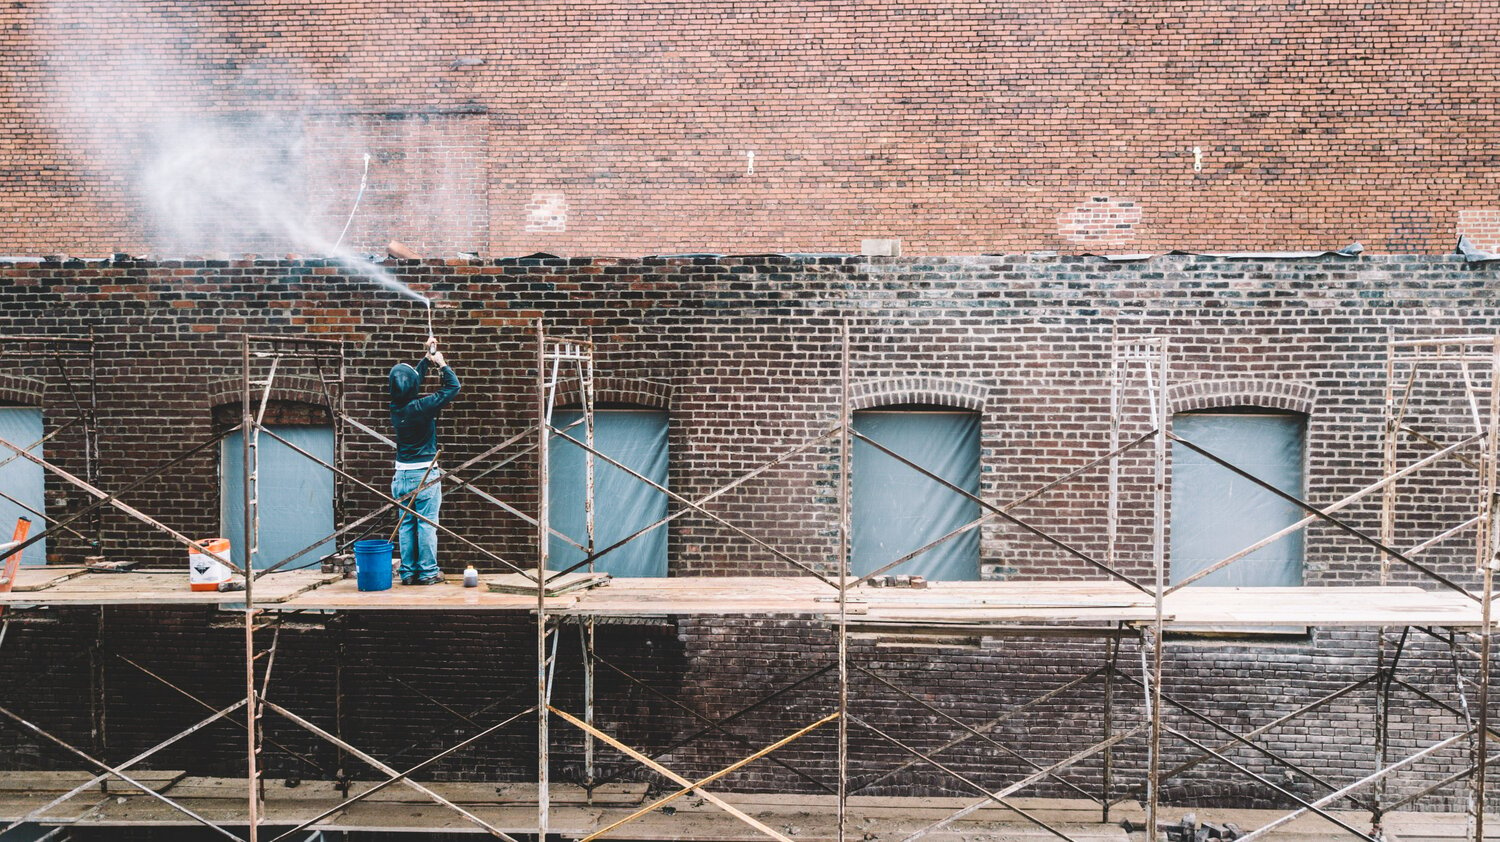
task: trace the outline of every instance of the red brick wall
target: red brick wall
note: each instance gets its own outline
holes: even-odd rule
[[[836,331],[841,316],[854,317],[855,379],[903,378],[915,393],[940,391],[943,380],[982,385],[947,390],[982,404],[983,494],[1005,501],[1102,453],[1107,437],[1106,346],[1113,332],[1172,336],[1181,408],[1235,398],[1310,409],[1308,493],[1314,503],[1332,502],[1377,478],[1386,336],[1493,332],[1500,323],[1500,269],[1447,257],[1254,261],[1178,256],[1124,264],[1089,258],[1004,256],[932,260],[809,258],[453,261],[393,266],[394,273],[443,301],[436,323],[466,388],[443,422],[450,460],[461,461],[521,429],[532,413],[531,320],[544,315],[559,332],[590,333],[601,345],[600,373],[623,385],[640,378],[670,385],[672,488],[695,498],[833,422],[837,396]],[[204,263],[9,264],[0,273],[4,333],[100,333],[104,487],[113,490],[211,431],[214,398],[238,367],[238,337],[247,330],[349,339],[351,412],[381,427],[384,372],[395,357],[415,353],[427,325],[419,308],[320,262]],[[334,622],[347,628],[286,633],[272,696],[326,724],[334,721],[332,664],[345,653],[345,735],[382,757],[417,758],[473,728],[412,690],[467,713],[492,704],[486,723],[526,706],[503,700],[530,680],[530,631],[525,618],[356,612]],[[830,634],[808,622],[757,618],[684,620],[671,627],[605,629],[607,656],[700,712],[720,716],[830,661]],[[1320,630],[1307,641],[1281,645],[1175,645],[1168,650],[1168,692],[1232,723],[1255,726],[1365,674],[1374,664],[1373,634]],[[975,650],[912,650],[855,643],[854,659],[973,724],[1101,664],[1103,646],[1006,639]],[[155,612],[109,608],[106,644],[223,705],[237,692],[236,631],[206,629],[213,612]],[[35,679],[21,692],[0,686],[0,701],[87,741],[88,672],[62,655],[85,653],[96,616],[90,610],[46,613],[62,622],[12,628],[6,668]],[[715,508],[810,563],[827,557],[832,543],[833,454],[825,449],[754,482]],[[1359,692],[1317,717],[1269,733],[1266,742],[1331,780],[1349,782],[1369,768],[1371,695]],[[169,735],[201,709],[114,661],[109,678],[110,756],[122,758]],[[674,521],[668,548],[673,575],[788,574],[790,569],[699,516]],[[1048,762],[1082,748],[1099,729],[1099,684],[999,730],[996,739]],[[618,677],[601,679],[600,723],[632,744],[663,749],[702,724]],[[218,531],[214,459],[205,456],[127,498],[192,536]],[[1403,546],[1459,522],[1473,508],[1469,469],[1454,461],[1403,484]],[[1018,510],[1020,515],[1094,553],[1103,548],[1103,477],[1097,474]],[[1010,578],[1098,578],[1087,567],[1007,527],[985,529],[982,560]],[[525,723],[430,771],[434,777],[524,780],[534,772],[533,737]],[[856,673],[855,712],[929,750],[957,732]],[[1308,533],[1308,584],[1377,583],[1375,552],[1325,527]],[[450,493],[443,521],[491,549],[525,560],[532,530],[473,499]],[[741,722],[735,732],[762,745],[793,730],[833,704],[826,676]],[[1126,471],[1122,566],[1145,572],[1150,499],[1139,459]],[[229,775],[242,768],[239,736],[210,731],[162,759],[161,766]],[[1269,804],[1275,798],[1206,764],[1170,786],[1170,799]],[[1413,749],[1459,727],[1455,718],[1404,694],[1393,708],[1396,750]],[[179,569],[182,552],[147,529],[110,517],[107,552]],[[1453,699],[1446,648],[1423,637],[1412,641],[1402,669],[1429,692]],[[1467,421],[1462,393],[1420,391],[1412,415],[1445,439]],[[996,750],[973,746],[952,752],[951,763],[997,788],[1027,770]],[[672,755],[673,769],[707,774],[745,753],[729,739],[711,735]],[[905,757],[856,728],[852,758],[857,782],[873,780]],[[68,765],[47,749],[0,729],[0,760],[26,769]],[[876,794],[957,793],[939,774],[916,768],[879,784]],[[524,510],[532,506],[533,466],[524,460],[485,486]],[[835,753],[825,734],[790,748],[783,758],[828,781]],[[725,783],[738,789],[811,789],[774,765],[755,764]],[[1472,584],[1472,550],[1457,538],[1424,556],[1443,573]],[[389,453],[361,443],[347,464],[365,482],[384,483]],[[1402,780],[1409,792],[1463,766],[1466,748],[1458,747]],[[271,736],[327,765],[336,756],[271,719]],[[577,641],[565,641],[560,699],[577,709]],[[555,756],[560,779],[578,775],[577,735],[559,729]],[[274,775],[314,776],[319,770],[278,749],[266,754]],[[46,379],[48,409],[68,407],[46,362],[13,373]],[[1138,691],[1117,687],[1122,726],[1139,720]],[[1377,500],[1344,511],[1354,526],[1376,529]],[[1138,742],[1120,750],[1121,778],[1138,770],[1143,756]],[[483,558],[448,541],[441,552],[451,568]],[[1176,711],[1168,722],[1198,736],[1210,732]],[[1120,663],[1134,674],[1139,653],[1127,642]],[[1301,796],[1325,792],[1294,773]],[[77,453],[58,448],[59,461],[76,469]],[[1188,756],[1181,742],[1168,741],[1171,760]],[[373,502],[353,493],[351,514]],[[1285,771],[1246,755],[1258,770]]]
[[[1274,250],[1337,247],[1356,239],[1373,251],[1447,253],[1469,212],[1494,214],[1500,46],[1492,3],[1456,2],[1053,3],[1040,5],[900,0],[658,3],[428,2],[200,4],[181,0],[90,0],[78,3],[8,3],[0,12],[0,253],[144,253],[156,247],[134,192],[156,122],[175,115],[267,114],[310,117],[297,180],[322,227],[336,233],[348,211],[362,152],[374,153],[372,189],[352,242],[375,249],[391,238],[419,244],[424,254],[621,254],[858,250],[861,238],[900,237],[908,254],[1028,251]],[[195,248],[280,254],[288,250],[252,242]],[[394,130],[372,114],[405,114],[412,118]],[[436,111],[450,116],[425,125],[415,116]],[[1095,221],[1096,203],[1121,212]]]

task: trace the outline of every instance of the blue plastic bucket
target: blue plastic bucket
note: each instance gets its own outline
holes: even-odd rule
[[[378,591],[391,589],[392,584],[392,571],[393,543],[385,540],[361,540],[354,543],[357,588],[361,591]]]

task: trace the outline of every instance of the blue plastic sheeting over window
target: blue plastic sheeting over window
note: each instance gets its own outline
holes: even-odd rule
[[[595,410],[594,448],[663,487],[668,485],[668,416],[665,411],[643,410]],[[595,459],[595,548],[602,550],[667,515],[667,495],[601,459]],[[586,485],[586,451],[554,435],[549,451],[549,511],[551,527],[581,545],[586,543],[585,499]],[[595,560],[595,569],[619,577],[663,577],[667,575],[667,526],[657,527]],[[587,557],[584,552],[553,534],[549,548],[549,569],[566,569]],[[563,430],[583,417],[581,411],[554,412],[553,426]],[[567,431],[566,436],[581,442],[587,437],[583,424]]]
[[[35,511],[44,511],[44,469],[6,447],[0,447],[0,462],[15,458],[0,469],[0,491]],[[25,447],[43,438],[43,422],[41,409],[24,407],[2,407],[0,411],[0,438],[19,447]],[[9,541],[18,517],[31,518],[30,534],[35,535],[46,526],[42,518],[7,499],[0,497],[0,543]],[[22,551],[22,565],[46,564],[46,538]],[[38,444],[27,451],[40,458],[44,458],[43,445]]]
[[[268,435],[262,434],[258,440],[259,547],[253,565],[258,569],[268,567],[334,531],[334,474],[327,468],[320,466]],[[243,473],[242,435],[236,431],[222,442],[221,524],[223,537],[230,539],[234,564],[244,566],[242,481]],[[331,464],[334,450],[333,429],[321,426],[270,426],[266,428],[305,451]],[[328,541],[280,569],[296,569],[318,565],[320,558],[334,551],[334,541]]]
[[[1172,447],[1170,573],[1173,584],[1300,520],[1305,515],[1299,507],[1175,442]],[[1305,420],[1301,415],[1189,413],[1173,417],[1173,432],[1241,469],[1299,498],[1303,496]],[[1299,530],[1193,583],[1206,586],[1300,586],[1303,580],[1303,532]]]
[[[863,441],[855,439],[853,451],[852,500],[853,513],[852,570],[856,576],[866,575],[980,517],[978,504]],[[969,411],[873,411],[854,413],[855,430],[970,493],[979,494],[979,415]],[[891,575],[921,575],[931,580],[971,581],[979,579],[979,529],[970,530],[886,572]]]

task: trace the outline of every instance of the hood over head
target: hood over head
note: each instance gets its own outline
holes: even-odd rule
[[[416,397],[421,384],[421,377],[415,368],[406,363],[398,363],[392,367],[388,378],[389,390],[392,403],[399,406],[408,403]]]

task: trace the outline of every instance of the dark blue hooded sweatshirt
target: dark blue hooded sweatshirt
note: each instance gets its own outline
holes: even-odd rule
[[[397,444],[396,461],[404,463],[419,463],[431,461],[437,453],[437,419],[442,408],[452,401],[460,391],[460,382],[452,368],[445,365],[440,372],[442,386],[436,393],[420,398],[416,397],[429,367],[429,361],[425,358],[414,366],[404,363],[397,364],[390,370],[389,381],[391,421],[395,431]]]

